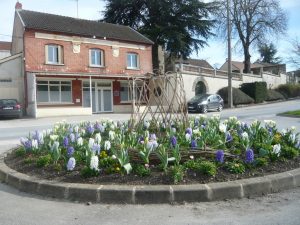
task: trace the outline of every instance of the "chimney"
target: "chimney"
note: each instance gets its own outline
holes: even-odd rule
[[[17,11],[22,10],[22,5],[18,0],[15,6],[15,10]]]

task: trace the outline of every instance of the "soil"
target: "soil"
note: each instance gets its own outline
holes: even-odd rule
[[[70,172],[63,169],[61,171],[57,171],[51,166],[40,168],[37,167],[35,163],[25,163],[24,161],[25,157],[16,156],[14,151],[6,156],[5,162],[9,167],[17,171],[25,174],[43,179],[58,181],[63,182],[97,184],[116,184],[139,185],[158,185],[163,184],[167,185],[174,184],[172,178],[157,168],[150,165],[151,171],[150,176],[141,177],[134,174],[125,175],[119,174],[105,174],[100,172],[100,175],[96,177],[84,178],[79,174],[82,167],[76,166],[74,170]],[[235,174],[231,173],[223,166],[218,167],[217,175],[213,177],[192,171],[188,170],[183,181],[178,184],[200,184],[214,182],[223,182],[268,175],[295,169],[300,167],[300,155],[298,157],[292,160],[276,161],[265,166],[250,169],[248,168],[244,174]]]

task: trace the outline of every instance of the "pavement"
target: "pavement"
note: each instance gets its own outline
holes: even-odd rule
[[[298,225],[300,220],[299,208],[300,204],[300,188],[289,190],[259,198],[198,203],[194,203],[175,205],[164,204],[156,205],[116,205],[76,203],[63,200],[61,201],[37,196],[20,192],[13,188],[0,183],[0,224],[7,225],[38,224],[40,225],[47,224],[159,224],[259,224],[263,225],[267,224]],[[100,114],[98,115],[61,118],[63,117],[56,117],[35,119],[27,118],[12,120],[0,120],[0,152],[4,152],[17,144],[20,136],[25,136],[31,131],[44,129],[52,127],[53,123],[66,119],[69,122],[79,122],[83,120],[87,120],[94,121],[101,118],[124,119],[129,118],[130,114]],[[245,122],[251,122],[256,119],[260,120],[271,119],[277,122],[279,129],[295,126],[298,131],[300,131],[300,118],[278,117],[276,114],[291,110],[295,110],[300,108],[300,100],[293,100],[291,101],[225,110],[220,114],[222,119],[228,118],[230,116],[236,116],[241,120]],[[209,112],[208,116],[214,114]]]

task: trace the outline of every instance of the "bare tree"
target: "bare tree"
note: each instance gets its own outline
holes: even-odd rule
[[[261,43],[265,43],[268,39],[272,39],[274,37],[278,37],[278,35],[285,33],[287,26],[287,15],[285,11],[280,7],[279,0],[232,0],[232,4],[230,8],[232,28],[232,36],[238,38],[244,53],[244,72],[249,74],[251,67],[251,62],[250,47],[257,47]],[[219,33],[223,36],[225,36],[226,22],[227,17],[226,14],[226,0],[216,0],[219,4],[220,8],[216,15],[219,20]]]
[[[300,69],[300,41],[297,39],[296,39],[291,42],[292,46],[291,55],[288,59],[288,62],[292,64],[298,69]]]

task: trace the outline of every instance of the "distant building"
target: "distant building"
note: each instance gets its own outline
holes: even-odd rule
[[[288,83],[299,84],[300,84],[300,70],[295,70],[297,71],[291,71],[287,73],[287,75]]]
[[[0,41],[0,59],[1,59],[5,58],[11,55],[11,45],[12,43],[10,42]]]

